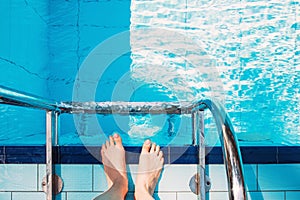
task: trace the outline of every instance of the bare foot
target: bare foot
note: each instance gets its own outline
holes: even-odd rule
[[[121,138],[118,134],[114,134],[114,135],[109,137],[109,141],[108,139],[105,144],[102,145],[101,152],[102,158],[102,162],[104,166],[104,170],[107,178],[108,187],[111,188],[114,186],[114,192],[117,192],[125,196],[128,190],[128,180],[126,171],[125,152],[124,147],[123,147]]]
[[[151,144],[150,140],[146,140],[143,145],[139,163],[137,179],[136,180],[135,196],[136,200],[151,200],[155,199],[152,196],[161,172],[163,165],[164,162],[163,153],[160,149],[160,147],[154,143]]]

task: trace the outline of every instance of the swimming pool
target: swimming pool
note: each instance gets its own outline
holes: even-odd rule
[[[86,101],[93,105],[93,101],[139,101],[192,102],[206,98],[220,101],[225,107],[231,119],[244,153],[244,162],[256,166],[247,166],[246,175],[250,170],[251,177],[259,177],[257,173],[262,171],[268,174],[268,163],[299,163],[299,159],[293,154],[299,152],[299,77],[300,73],[299,52],[299,2],[291,0],[283,1],[276,0],[268,1],[199,1],[193,0],[155,1],[115,1],[89,0],[67,1],[11,1],[1,3],[0,34],[0,75],[1,85],[58,101]],[[97,166],[98,161],[87,153],[83,146],[92,146],[96,152],[108,135],[115,131],[120,132],[126,146],[139,146],[146,137],[164,146],[169,146],[165,150],[171,163],[192,165],[197,163],[197,150],[192,145],[192,122],[190,116],[164,115],[96,116],[97,121],[91,121],[94,116],[86,114],[68,115],[61,115],[57,150],[59,155],[56,161],[63,173],[72,172],[73,166],[81,173],[86,170],[93,181],[83,178],[89,185],[86,190],[79,188],[76,180],[72,180],[73,174],[66,176],[75,187],[67,185],[63,195],[68,199],[77,192],[89,193],[101,191],[96,174],[102,169]],[[41,191],[39,186],[43,171],[45,136],[45,115],[43,111],[4,105],[0,104],[0,142],[1,162],[13,164],[22,163],[15,168],[30,169],[28,174],[34,175],[38,181],[29,188],[17,187],[12,189],[9,182],[2,185],[6,195],[14,196],[21,191]],[[285,188],[267,186],[260,188],[261,180],[257,178],[249,188],[259,200],[263,198],[257,192],[263,190],[281,195],[286,199],[292,192],[300,190],[296,185]],[[220,146],[213,117],[207,111],[205,119],[206,146]],[[223,159],[219,148],[212,150],[207,164],[220,164]],[[173,156],[178,156],[176,148],[188,149],[179,160],[172,160]],[[163,191],[171,195],[175,186],[169,182]],[[182,194],[177,191],[191,192],[185,188],[178,188],[175,195],[178,200]],[[291,170],[282,170],[281,174],[292,171],[291,177],[297,174],[297,166]],[[212,191],[219,195],[226,190],[222,186]],[[175,171],[174,175],[187,169],[185,165],[181,170]],[[20,173],[13,171],[15,175],[20,178]],[[28,164],[37,164],[31,169]],[[88,73],[83,73],[86,67]],[[5,166],[8,172],[11,168]]]
[[[131,49],[125,54],[116,56],[112,63],[106,68],[99,81],[94,100],[99,101],[120,100],[128,98],[132,101],[193,101],[206,97],[218,98],[223,102],[231,118],[242,145],[299,145],[299,87],[299,30],[297,1],[274,1],[225,2],[204,1],[199,8],[199,2],[193,1],[185,2],[175,1],[169,4],[133,1],[116,3],[114,12],[119,12],[120,19],[94,20],[93,15],[100,17],[106,15],[87,11],[100,8],[92,6],[85,1],[77,3],[52,3],[46,9],[46,3],[23,3],[23,8],[16,9],[17,3],[11,3],[10,20],[1,22],[11,34],[7,40],[3,37],[3,52],[1,62],[2,67],[9,65],[2,73],[2,83],[17,89],[24,87],[25,91],[33,91],[38,95],[65,101],[71,100],[77,71],[87,57],[97,45],[120,32],[129,31],[130,44]],[[13,114],[15,108],[1,106],[2,111],[8,114],[1,117],[12,120],[3,121],[2,127],[6,127],[6,131],[1,134],[2,143],[8,144],[12,141],[16,144],[42,143],[43,131],[39,126],[32,128],[32,115],[42,116],[36,111],[22,110],[22,118]],[[162,119],[155,119],[148,116],[139,119],[139,129],[145,133],[165,135],[167,124],[161,124]],[[153,41],[147,49],[139,43],[145,36],[133,32],[142,28],[152,28],[164,33],[168,37],[158,46]],[[79,144],[77,134],[71,118],[66,117],[62,121],[61,144]],[[111,119],[104,118],[103,132],[111,133],[116,126],[124,134],[134,132],[136,119],[131,119],[123,125]],[[205,55],[205,59],[209,60],[209,66],[215,70],[206,70],[204,65],[192,63],[202,61],[190,57],[196,49],[200,50],[197,54]],[[29,15],[20,22],[15,22],[24,14],[29,14],[28,8],[39,14],[37,19]],[[177,48],[169,47],[167,43],[176,40]],[[70,14],[61,13],[57,7],[68,9]],[[213,132],[213,122],[208,125],[208,132]],[[17,30],[24,31],[22,35],[13,35]],[[25,28],[30,24],[35,28],[30,31]],[[22,53],[33,50],[25,57]],[[125,91],[125,95],[119,91],[117,96],[115,90]],[[38,42],[33,40],[34,35],[38,36]],[[130,97],[126,96],[126,91],[133,94]],[[18,81],[12,81],[18,73]],[[18,124],[17,128],[12,124],[13,120]],[[78,17],[74,17],[77,10],[80,12]],[[24,136],[18,136],[21,129]],[[170,9],[167,14],[163,14],[166,9]],[[11,50],[4,52],[5,46]],[[90,135],[95,134],[90,127]],[[157,33],[151,32],[153,38]],[[182,141],[184,136],[175,142]],[[113,3],[105,3],[108,7]],[[191,43],[198,47],[189,46]],[[137,133],[139,138],[142,133]],[[165,143],[170,139],[166,138]],[[103,35],[103,30],[107,30]],[[212,121],[208,116],[208,121]]]

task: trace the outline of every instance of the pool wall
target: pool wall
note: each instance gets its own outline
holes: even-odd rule
[[[49,53],[48,46],[48,25],[47,21],[48,11],[48,2],[22,1],[15,1],[2,1],[0,5],[0,58],[0,84],[12,88],[20,90],[44,97],[48,96],[48,92],[47,81],[49,73],[48,58]],[[0,143],[21,143],[26,138],[35,142],[42,140],[43,136],[45,120],[44,112],[35,110],[1,105],[0,109],[1,113],[0,119],[0,124],[1,128],[0,133]],[[40,135],[40,137],[32,137],[32,135]]]

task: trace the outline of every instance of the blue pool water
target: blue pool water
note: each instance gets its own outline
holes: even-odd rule
[[[203,98],[210,98],[220,101],[229,113],[238,137],[242,145],[299,145],[300,95],[299,87],[300,81],[300,25],[299,2],[291,0],[255,1],[256,0],[218,1],[175,0],[171,2],[159,1],[105,1],[101,4],[96,1],[39,1],[27,0],[2,2],[0,8],[0,70],[0,84],[12,88],[59,101],[70,101],[76,99],[87,101],[194,101]],[[61,129],[59,140],[60,145],[100,145],[108,135],[115,131],[121,132],[127,145],[138,144],[145,138],[151,137],[160,144],[182,145],[191,143],[191,122],[189,116],[132,116],[128,117],[112,116],[96,116],[102,130],[98,130],[94,124],[88,123],[91,116],[82,114],[78,118],[77,130],[72,115],[63,114],[61,118]],[[45,144],[45,121],[44,112],[40,111],[1,105],[0,126],[0,144],[25,145]],[[217,140],[215,123],[208,111],[205,118],[206,126],[207,143],[214,146]],[[90,62],[91,71],[87,74],[79,74],[80,70]],[[100,53],[93,58],[93,52],[100,44]],[[117,40],[120,33],[126,33],[122,41]],[[101,48],[102,42],[112,42],[105,48]],[[121,51],[122,47],[129,47]]]

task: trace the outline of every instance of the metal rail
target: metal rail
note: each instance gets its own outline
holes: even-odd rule
[[[53,200],[54,197],[52,189],[52,177],[53,173],[52,152],[53,141],[52,140],[53,133],[58,132],[52,127],[57,127],[57,115],[55,120],[55,113],[79,113],[112,114],[119,114],[123,115],[134,114],[192,114],[193,120],[193,142],[195,142],[198,135],[199,146],[199,150],[202,155],[198,155],[201,160],[203,165],[203,155],[204,155],[202,147],[203,139],[203,131],[199,125],[202,122],[196,122],[194,118],[196,116],[200,116],[199,111],[203,111],[208,108],[212,113],[217,125],[223,151],[224,162],[226,167],[229,195],[229,199],[234,200],[247,200],[243,172],[241,155],[236,137],[230,120],[224,109],[221,105],[217,104],[210,100],[201,100],[192,104],[188,102],[104,102],[65,102],[59,103],[47,100],[40,97],[28,94],[5,87],[0,85],[0,104],[7,104],[46,110],[47,122],[47,126],[46,130],[47,140],[46,147],[47,151],[47,170],[47,200]],[[201,199],[205,199],[205,195],[201,195]],[[200,170],[203,177],[203,169]]]
[[[53,161],[53,138],[54,134],[58,131],[57,129],[57,125],[59,109],[56,102],[47,100],[40,97],[25,93],[15,90],[2,86],[0,86],[0,104],[6,104],[24,107],[34,108],[44,110],[46,111],[46,176],[46,180],[45,185],[42,186],[46,188],[46,200],[55,200],[55,196],[53,194],[53,179],[55,172]]]
[[[207,108],[210,110],[216,122],[221,143],[223,152],[224,163],[226,168],[228,186],[229,196],[230,200],[247,200],[246,190],[243,173],[243,167],[240,149],[238,145],[238,141],[234,132],[234,130],[229,117],[222,106],[207,99],[208,100],[203,100],[196,103],[192,111],[196,113],[200,110],[204,110]],[[198,132],[200,145],[201,146],[204,134],[203,136],[202,130],[200,134]],[[204,159],[203,154],[198,157]],[[199,152],[203,152],[200,147]],[[201,129],[198,125],[198,131]],[[196,132],[197,130],[193,129],[193,132]],[[201,165],[201,160],[199,160],[199,161]],[[201,115],[200,118],[201,121]]]
[[[0,103],[5,104],[15,105],[18,106],[35,108],[45,110],[57,110],[58,108],[57,104],[55,101],[51,101],[34,95],[22,92],[9,88],[0,85]]]

